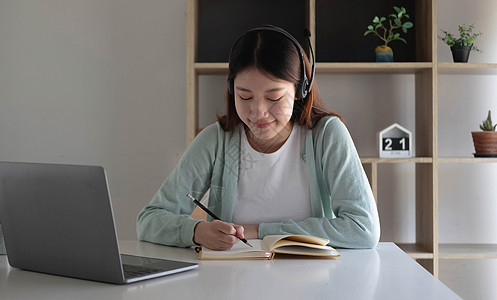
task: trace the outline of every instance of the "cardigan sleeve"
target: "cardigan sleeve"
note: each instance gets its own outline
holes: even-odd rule
[[[350,135],[344,124],[337,118],[325,118],[320,121],[314,130],[313,135],[314,167],[309,165],[309,172],[315,172],[316,176],[310,175],[310,181],[315,177],[317,182],[309,182],[317,187],[322,207],[322,215],[312,217],[302,221],[284,220],[278,223],[260,223],[259,232],[260,237],[271,234],[302,234],[319,236],[330,239],[330,244],[336,247],[353,248],[371,248],[376,246],[379,240],[380,232],[379,218],[375,201],[369,183]]]
[[[185,152],[176,167],[163,183],[149,204],[140,211],[137,217],[137,232],[139,240],[168,245],[185,247],[194,245],[193,239],[194,227],[200,220],[192,219],[190,215],[195,207],[194,203],[186,197],[187,192],[199,199],[205,194],[209,187],[216,154],[218,127],[214,124],[202,130]]]

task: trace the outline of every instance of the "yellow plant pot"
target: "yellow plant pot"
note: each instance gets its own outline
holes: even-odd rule
[[[376,62],[393,62],[393,50],[389,47],[384,45],[380,45],[375,48],[376,58]]]

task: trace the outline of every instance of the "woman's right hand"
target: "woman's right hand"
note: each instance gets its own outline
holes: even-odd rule
[[[193,241],[197,244],[199,244],[213,250],[228,250],[232,248],[237,242],[238,244],[240,238],[244,238],[244,230],[243,226],[230,223],[223,222],[218,220],[215,220],[211,222],[200,222],[195,226],[194,233]]]

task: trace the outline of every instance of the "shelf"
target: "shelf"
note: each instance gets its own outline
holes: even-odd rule
[[[430,157],[423,157],[401,158],[390,158],[368,157],[361,157],[360,159],[362,164],[383,163],[394,163],[392,164],[401,163],[432,163],[433,159]]]
[[[310,0],[301,2],[306,8],[288,10],[292,13],[297,11],[298,15],[289,18],[284,13],[281,24],[291,32],[299,33],[297,39],[302,38],[300,29],[304,26],[308,26],[312,33],[311,42],[314,46],[316,57],[316,73],[323,75],[364,75],[368,77],[380,75],[408,75],[414,77],[414,112],[416,119],[417,152],[420,157],[398,158],[360,157],[361,161],[368,174],[373,193],[379,204],[378,192],[380,183],[385,184],[379,169],[387,164],[414,164],[415,172],[411,178],[415,177],[415,223],[410,225],[416,230],[416,243],[398,244],[402,249],[437,278],[439,273],[438,226],[438,201],[439,163],[497,163],[497,158],[473,158],[470,152],[464,157],[438,157],[438,80],[443,74],[482,75],[497,75],[497,64],[465,64],[436,61],[437,45],[437,9],[436,0],[411,0],[406,3],[412,6],[408,10],[415,12],[416,31],[412,31],[412,41],[406,49],[410,51],[393,63],[376,63],[371,55],[370,47],[349,48],[336,50],[337,45],[330,36],[336,37],[335,29],[348,35],[354,32],[349,26],[345,32],[339,26],[333,26],[337,12],[345,12],[351,5],[332,3],[325,1]],[[240,32],[252,25],[238,19],[236,12],[241,11],[246,14],[246,6],[255,11],[260,10],[259,4],[250,4],[244,1],[187,0],[186,70],[187,80],[186,139],[188,144],[193,140],[199,128],[198,114],[199,108],[199,77],[205,75],[228,76],[227,51]],[[451,247],[443,255],[456,255],[460,257],[469,255],[497,256],[497,245],[483,248],[488,249],[493,247],[493,251],[479,250],[468,250],[461,246]],[[271,1],[264,16],[257,16],[256,24],[264,24],[266,14],[271,21],[274,14],[280,12],[282,0]],[[393,6],[386,0],[379,3],[369,1],[361,1],[361,13],[369,15],[372,7],[376,8],[379,4],[389,7]],[[234,17],[233,22],[219,23],[219,16]],[[362,46],[367,41],[360,34],[355,36]],[[358,56],[349,55],[351,50],[357,50]],[[338,24],[345,24],[349,19],[343,18]],[[348,51],[342,59],[340,51]],[[233,25],[226,29],[224,23]],[[219,2],[219,7],[210,4]],[[323,80],[334,80],[325,76]],[[288,18],[297,21],[287,22]],[[326,10],[328,6],[334,8]],[[221,27],[213,30],[215,26]]]
[[[357,73],[361,74],[368,73],[391,74],[413,74],[433,68],[434,63],[424,62],[396,63],[377,63],[373,62],[359,63],[342,63],[316,62],[316,72],[323,73]],[[439,74],[462,75],[497,75],[497,63],[473,64],[475,63],[437,63]],[[202,63],[198,62],[193,65],[197,73],[205,75],[222,74],[227,74],[228,70],[228,62]]]
[[[429,62],[390,63],[377,63],[373,62],[359,63],[338,63],[318,62],[316,65],[316,71],[322,73],[358,73],[362,74],[367,73],[375,73],[398,74],[414,74],[422,71],[431,69],[434,65]]]
[[[396,243],[399,248],[400,248],[413,259],[431,259],[435,258],[433,252],[429,251],[428,251],[422,246],[418,244],[398,243]]]
[[[497,259],[497,244],[439,244],[439,252],[438,257],[441,259]],[[435,255],[421,245],[412,243],[398,243],[397,245],[407,254],[414,259],[433,259]]]
[[[438,71],[440,74],[463,75],[497,75],[497,63],[455,63],[441,62],[437,63],[438,67]]]
[[[485,158],[465,157],[439,157],[438,160],[439,163],[495,163],[497,162],[497,158]]]
[[[439,258],[442,259],[497,259],[497,244],[439,244]]]
[[[318,62],[316,65],[316,72],[323,73],[356,73],[361,74],[368,73],[391,74],[414,74],[422,71],[431,69],[434,64],[426,62],[420,63],[416,62],[408,63],[377,63],[373,62],[369,63],[338,63]],[[228,74],[228,62],[203,63],[197,62],[193,65],[197,74],[207,75]]]
[[[228,63],[226,62],[210,63],[198,63],[198,62],[194,64],[195,71],[199,74],[206,75],[210,75],[227,74],[228,72]]]

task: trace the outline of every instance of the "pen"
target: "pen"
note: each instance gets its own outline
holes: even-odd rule
[[[191,199],[194,203],[213,218],[216,220],[222,220],[219,218],[206,207],[196,199],[190,194],[187,194],[186,196]],[[247,240],[243,238],[238,238],[247,245],[251,247],[253,247]]]

